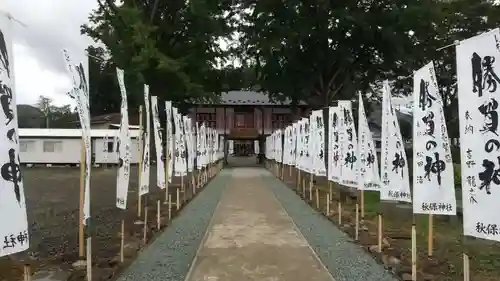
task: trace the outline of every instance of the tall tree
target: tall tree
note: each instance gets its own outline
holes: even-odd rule
[[[41,95],[39,97],[36,105],[39,109],[42,114],[43,114],[45,123],[44,126],[46,128],[50,128],[50,120],[52,108],[52,102],[53,102],[51,98]]]
[[[493,19],[498,17],[497,7],[487,0],[459,0],[449,1],[427,0],[390,0],[372,1],[364,0],[350,1],[294,0],[288,1],[274,0],[264,1],[250,0],[241,2],[241,17],[243,21],[239,29],[243,33],[241,49],[246,58],[257,65],[258,79],[264,90],[279,98],[303,99],[314,107],[320,107],[330,104],[334,99],[355,98],[357,91],[367,92],[379,81],[383,79],[394,80],[394,90],[403,94],[411,94],[412,82],[408,83],[412,72],[430,60],[440,60],[444,57],[455,59],[446,52],[435,51],[439,47],[484,31],[499,22]]]
[[[142,83],[148,83],[152,94],[181,104],[187,101],[209,99],[224,90],[223,74],[214,67],[225,58],[225,52],[216,44],[220,38],[229,36],[232,32],[231,15],[225,12],[231,10],[231,3],[227,1],[218,1],[196,0],[192,1],[170,0],[147,1],[143,0],[124,0],[120,6],[111,0],[98,0],[99,6],[90,17],[91,24],[82,27],[82,32],[103,43],[108,51],[113,65],[125,69],[127,87],[131,95],[129,102],[134,106],[142,101]]]

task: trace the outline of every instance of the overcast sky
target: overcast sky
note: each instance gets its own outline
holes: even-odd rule
[[[38,96],[43,95],[51,97],[57,105],[69,104],[70,99],[64,95],[71,86],[64,64],[61,49],[66,48],[75,62],[85,59],[84,50],[92,41],[87,37],[80,34],[80,26],[88,21],[88,15],[98,5],[96,0],[7,0],[2,3],[1,9],[10,12],[12,16],[26,24],[27,28],[15,23],[13,24],[14,68],[18,104],[32,104],[36,103]]]

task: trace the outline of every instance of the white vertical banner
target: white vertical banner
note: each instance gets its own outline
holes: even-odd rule
[[[381,200],[412,202],[410,187],[406,154],[396,114],[391,103],[391,92],[388,81],[383,81],[383,88],[382,115],[382,137],[381,162],[381,192],[380,196]]]
[[[297,147],[298,135],[298,125],[300,125],[296,122],[292,124],[291,135],[291,161],[290,165],[296,166],[297,164],[297,155],[298,151]]]
[[[308,173],[312,173],[312,164],[313,166],[312,157],[312,146],[311,141],[312,143],[311,136],[310,122],[309,118],[303,118],[304,126],[304,171]]]
[[[120,89],[121,97],[121,107],[120,111],[121,117],[119,133],[116,146],[116,150],[118,153],[118,162],[119,166],[117,176],[117,193],[116,206],[121,209],[125,210],[127,205],[127,198],[129,185],[130,175],[131,147],[131,141],[129,127],[129,120],[126,88],[124,80],[124,71],[116,67],[118,84]]]
[[[431,62],[414,73],[413,97],[414,101],[413,115],[414,119],[413,124],[413,213],[422,214],[456,215],[456,204],[453,165],[450,146],[444,114],[442,101],[436,79],[433,63]]]
[[[165,101],[166,124],[166,129],[165,140],[167,144],[166,153],[168,160],[166,164],[168,168],[168,172],[167,179],[170,184],[172,181],[172,177],[174,170],[174,148],[175,137],[173,133],[173,124],[172,105],[170,101]]]
[[[369,128],[362,98],[361,93],[359,93],[358,127],[358,133],[359,139],[358,143],[359,165],[359,190],[371,190],[380,191],[380,181],[378,159],[371,132]]]
[[[140,178],[140,182],[139,195],[141,196],[149,193],[150,168],[150,127],[151,119],[150,114],[149,89],[149,85],[144,85],[144,96],[146,119],[145,128],[143,136],[143,148],[144,146],[141,165]]]
[[[286,141],[287,145],[286,153],[287,155],[287,160],[286,164],[289,165],[293,165],[294,163],[294,145],[293,140],[294,134],[294,127],[295,126],[291,125],[286,128],[288,129]]]
[[[208,142],[208,129],[203,122],[201,128],[202,132],[202,156],[201,154],[202,160],[202,164],[203,168],[207,167],[208,161],[207,154],[208,156],[207,150]]]
[[[500,68],[500,30],[498,28],[463,41],[456,47],[458,92],[460,127],[462,194],[464,235],[491,240],[500,241],[500,218],[498,212],[500,185],[500,156],[499,115],[498,110],[500,94],[500,79],[498,75]]]
[[[202,167],[201,159],[202,141],[201,142],[202,136],[201,127],[199,123],[197,121],[196,123],[196,165],[196,169],[201,169]]]
[[[75,65],[68,54],[67,50],[63,49],[63,54],[67,69],[72,81],[73,87],[69,93],[69,96],[76,102],[81,128],[82,130],[83,142],[85,146],[85,156],[86,154],[84,181],[85,183],[84,198],[84,224],[86,224],[87,219],[90,218],[90,186],[91,160],[91,149],[90,116],[89,101],[88,84],[85,75],[85,71],[82,63]]]
[[[305,136],[304,131],[304,119],[302,119],[297,122],[298,124],[298,129],[297,154],[297,165],[296,165],[299,170],[305,171],[304,164],[305,155],[304,144],[304,140]]]
[[[256,140],[254,142],[254,148],[255,154],[259,154],[260,153],[260,149],[259,142],[260,141]],[[233,149],[233,154],[234,152],[234,148]],[[234,146],[234,142],[233,145]]]
[[[277,131],[277,137],[278,155],[278,161],[279,163],[283,163],[283,155],[284,157],[283,148],[283,129],[282,131],[281,129]]]
[[[325,155],[325,149],[324,140],[325,142],[324,134],[325,134],[323,118],[323,109],[312,111],[310,118],[311,120],[311,136],[313,147],[313,160],[314,174],[318,176],[326,176]]]
[[[339,107],[329,107],[329,116],[328,121],[329,125],[329,151],[328,155],[329,159],[328,178],[329,180],[334,182],[341,183],[342,166],[343,162],[342,159],[342,155],[340,147],[340,111]]]
[[[0,237],[2,242],[0,248],[0,257],[13,254],[27,250],[29,247],[29,238],[26,205],[19,155],[19,146],[18,123],[16,103],[16,95],[12,43],[11,22],[7,17],[2,15],[0,19],[0,79],[2,114],[0,114],[0,129],[2,134],[0,150],[2,151],[1,175],[0,188]]]
[[[339,101],[338,106],[340,113],[340,136],[341,164],[341,184],[349,187],[358,188],[358,174],[359,170],[358,165],[359,161],[357,147],[358,146],[355,126],[352,111],[352,106],[351,101]]]
[[[185,150],[186,148],[183,136],[184,132],[183,131],[183,123],[181,114],[177,113],[177,108],[174,107],[173,109],[175,128],[175,161],[174,168],[176,176],[185,176],[187,173],[186,152]]]
[[[228,154],[230,155],[234,154],[234,141],[232,140],[228,140]]]
[[[163,189],[166,187],[165,182],[165,164],[164,160],[165,160],[163,153],[164,147],[163,147],[165,143],[163,138],[161,125],[160,122],[160,118],[159,114],[157,96],[151,96],[151,106],[153,113],[153,124],[155,143],[156,156],[157,178],[157,186]]]
[[[186,116],[183,116],[184,131],[185,129],[184,135],[186,147],[186,153],[187,171],[192,173],[194,164],[192,154],[193,154],[192,147],[193,149],[192,130],[192,123],[190,118]]]

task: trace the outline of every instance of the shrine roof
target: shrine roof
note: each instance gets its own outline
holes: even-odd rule
[[[286,105],[290,105],[291,101],[288,99],[282,102],[280,101],[274,101],[269,98],[267,94],[263,92],[251,91],[231,91],[222,93],[217,101],[213,102],[199,103],[196,104],[230,105],[277,105],[281,106]],[[301,101],[298,105],[307,105],[306,103]]]

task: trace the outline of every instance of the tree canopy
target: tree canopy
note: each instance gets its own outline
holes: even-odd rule
[[[390,0],[326,1],[318,0],[304,1],[294,0],[288,1],[274,0],[264,1],[251,0],[242,2],[241,17],[243,21],[239,29],[242,33],[241,47],[245,59],[256,64],[259,84],[276,98],[302,99],[314,107],[319,107],[331,104],[334,99],[356,98],[356,91],[368,92],[378,80],[388,79],[392,80],[397,91],[408,94],[412,86],[411,73],[433,59],[437,61],[437,65],[447,70],[439,72],[443,77],[444,87],[453,84],[454,74],[449,70],[454,58],[453,47],[437,52],[438,48],[487,30],[498,25],[498,7],[486,0],[462,0],[448,1],[426,0]]]
[[[335,1],[313,0],[304,1],[298,0],[244,0],[220,1],[198,0],[189,1],[179,0],[124,0],[120,6],[111,0],[98,0],[99,6],[90,17],[91,24],[82,27],[82,31],[105,45],[105,49],[91,48],[88,52],[99,59],[90,59],[91,106],[98,113],[118,111],[119,97],[115,76],[115,66],[125,69],[131,111],[142,102],[142,83],[149,83],[152,94],[179,103],[188,101],[216,98],[218,93],[233,89],[252,89],[266,92],[275,100],[292,99],[292,105],[304,100],[314,108],[326,106],[339,99],[356,99],[358,91],[369,94],[383,78],[391,80],[395,91],[402,94],[410,94],[412,90],[412,72],[430,61],[435,62],[438,79],[448,115],[456,108],[455,86],[455,55],[453,47],[437,50],[442,47],[496,27],[500,19],[500,9],[490,0],[455,0],[451,1],[433,0],[343,0]],[[226,64],[235,58],[241,62],[241,67]],[[222,48],[221,41],[230,42],[230,47]]]
[[[231,5],[231,1],[217,1],[195,0],[191,1],[175,0],[160,0],[156,1],[138,0],[124,0],[119,6],[113,0],[98,0],[99,6],[90,17],[90,24],[82,26],[82,32],[105,45],[107,54],[95,49],[91,50],[98,59],[92,63],[92,69],[100,69],[100,76],[114,75],[115,66],[125,69],[127,89],[130,94],[129,102],[131,109],[142,101],[144,83],[149,84],[151,94],[179,103],[192,100],[211,99],[219,93],[228,89],[225,71],[217,68],[218,64],[224,64],[227,54],[218,44],[221,38],[229,37],[233,31],[231,16],[226,13]],[[115,110],[120,101],[115,81],[114,86],[113,97],[108,97],[106,104],[98,108],[99,113],[109,110]],[[93,89],[98,96],[91,95],[97,99],[112,94],[105,84],[110,81],[103,77]],[[110,59],[105,59],[106,54]]]

